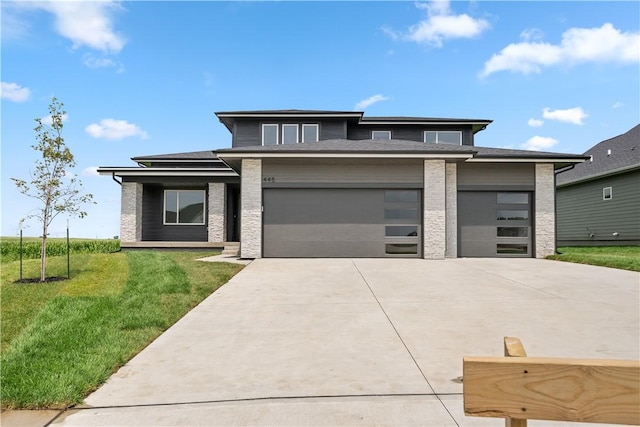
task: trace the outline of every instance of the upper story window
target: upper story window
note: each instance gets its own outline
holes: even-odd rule
[[[302,124],[302,142],[317,142],[319,139],[319,124]]]
[[[278,145],[278,130],[279,126],[276,124],[262,124],[262,145]]]
[[[379,139],[390,140],[391,138],[391,131],[372,131],[372,139]]]
[[[295,144],[301,142],[317,142],[319,139],[319,124],[277,124],[262,124],[262,145]]]
[[[424,143],[449,144],[462,145],[462,131],[424,131]]]
[[[612,199],[612,187],[607,187],[603,188],[603,200],[608,200]]]
[[[298,143],[298,124],[282,124],[282,144],[294,144]]]
[[[205,190],[165,190],[164,195],[164,225],[205,225]]]

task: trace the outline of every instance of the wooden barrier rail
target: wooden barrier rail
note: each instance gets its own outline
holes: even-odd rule
[[[528,357],[519,339],[507,337],[504,343],[506,357],[464,357],[463,365],[464,409],[466,415],[472,416],[505,418],[506,427],[526,427],[528,420],[545,420],[640,425],[640,361],[584,359],[544,358]]]

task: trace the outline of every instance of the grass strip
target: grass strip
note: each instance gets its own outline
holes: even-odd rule
[[[1,400],[3,409],[20,408],[64,408],[82,401],[84,397],[103,383],[115,371],[204,298],[231,278],[242,266],[223,263],[205,263],[194,260],[207,254],[183,252],[179,253],[142,251],[126,253],[129,274],[124,286],[118,294],[107,292],[79,295],[60,288],[57,296],[49,300],[20,334],[10,343],[0,359]]]
[[[558,254],[548,256],[547,259],[557,260],[578,263],[635,271],[640,271],[640,246],[600,246],[598,247],[562,247],[558,248]]]

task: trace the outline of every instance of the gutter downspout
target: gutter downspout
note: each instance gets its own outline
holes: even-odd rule
[[[566,172],[575,168],[575,164],[571,164],[563,168],[554,171],[554,215],[555,219],[554,224],[554,253],[558,254],[558,249],[557,251],[558,246],[557,241],[558,243],[558,237],[557,202],[557,176],[558,174]]]
[[[116,179],[115,172],[112,172],[112,179],[121,186],[122,186],[122,182]]]

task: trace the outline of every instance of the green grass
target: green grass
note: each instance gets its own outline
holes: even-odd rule
[[[114,372],[192,308],[237,273],[243,266],[224,263],[207,263],[194,260],[211,254],[199,252],[167,252],[139,251],[113,254],[76,255],[71,258],[79,261],[71,280],[44,284],[16,284],[11,281],[16,278],[16,263],[3,264],[2,281],[2,353],[0,357],[0,396],[3,409],[18,408],[64,408],[82,401],[85,396],[103,383]],[[66,256],[62,260],[52,258],[50,267],[54,272],[59,261],[66,270]]]
[[[634,271],[640,271],[640,246],[604,246],[600,247],[562,247],[558,248],[559,254],[551,255],[546,258],[549,259],[600,266],[629,270]]]
[[[108,253],[115,252],[120,250],[120,244],[119,240],[107,239],[75,239],[70,239],[69,246],[70,254],[103,253]],[[20,256],[20,240],[16,237],[2,237],[0,240],[0,258],[3,263],[18,260]],[[41,239],[29,237],[23,239],[23,245],[22,249],[23,259],[40,259]],[[47,256],[66,256],[67,252],[67,242],[65,238],[47,238]]]

